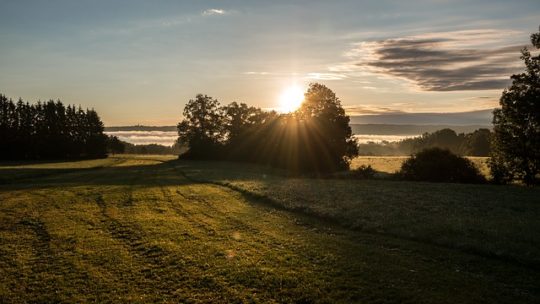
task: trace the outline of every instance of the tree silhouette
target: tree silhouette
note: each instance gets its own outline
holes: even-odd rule
[[[465,134],[460,150],[462,155],[473,156],[488,156],[490,152],[490,149],[492,133],[489,129],[481,128],[471,133]]]
[[[15,103],[0,93],[0,159],[28,159],[75,158],[86,157],[93,158],[106,156],[106,138],[103,132],[103,125],[97,113],[93,110],[84,111],[80,108],[76,111],[74,106],[65,106],[59,101],[49,101],[45,103],[39,102],[33,105],[20,99]]]
[[[255,107],[250,107],[243,103],[232,102],[231,104],[222,107],[224,118],[224,125],[225,135],[227,139],[225,146],[226,156],[230,159],[244,161],[256,161],[253,153],[253,149],[260,144],[261,138],[260,132],[269,122],[277,117],[275,111],[267,112]]]
[[[188,144],[189,149],[181,158],[202,159],[223,159],[254,162],[287,169],[292,172],[300,172],[325,173],[347,168],[349,159],[357,154],[356,144],[352,138],[348,117],[341,106],[340,101],[330,89],[320,84],[311,84],[306,94],[305,102],[297,112],[279,115],[274,112],[266,112],[261,109],[234,102],[221,108],[218,101],[200,93],[195,99],[188,102],[184,109],[184,120],[178,124],[179,142]]]
[[[540,55],[532,56],[528,48],[523,48],[521,58],[525,64],[526,68],[525,72],[511,76],[512,82],[511,86],[504,91],[500,99],[500,108],[495,110],[493,119],[494,129],[494,136],[490,166],[494,180],[501,183],[513,180],[520,180],[529,185],[537,182],[537,176],[540,172]],[[531,35],[531,42],[535,48],[540,49],[540,32]]]
[[[218,100],[206,95],[198,94],[195,99],[190,100],[186,105],[183,112],[184,120],[178,124],[179,142],[189,144],[189,151],[182,156],[185,158],[189,158],[208,159],[217,158],[224,139],[223,111],[220,107]]]
[[[300,148],[303,155],[307,159],[317,163],[310,166],[317,166],[319,171],[333,171],[348,168],[348,163],[350,159],[358,154],[357,146],[352,137],[352,133],[349,123],[350,119],[345,113],[340,101],[332,90],[321,84],[315,83],[311,83],[305,95],[305,99],[301,106],[297,111],[296,116],[299,120],[302,134],[303,144]]]

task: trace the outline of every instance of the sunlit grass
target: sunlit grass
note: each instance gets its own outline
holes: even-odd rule
[[[0,186],[0,300],[7,303],[89,302],[260,303],[421,303],[538,302],[537,240],[538,196],[537,190],[513,187],[483,188],[488,186],[440,185],[375,181],[288,179],[267,168],[229,163],[168,161],[164,158],[122,156],[88,169],[88,163],[53,165],[54,169],[28,169],[21,163],[19,169],[0,168],[0,173],[11,175],[14,169],[25,171],[28,177]],[[206,179],[212,182],[198,182],[193,179]]]
[[[355,158],[351,162],[351,169],[357,168],[363,165],[367,166],[368,165],[372,166],[372,168],[378,171],[386,173],[394,173],[400,169],[402,164],[409,156],[360,156]],[[488,158],[486,157],[466,157],[470,160],[477,166],[480,171],[484,176],[489,177],[490,172],[487,164]]]
[[[482,253],[486,255],[496,255],[540,265],[540,240],[534,231],[540,230],[540,222],[536,221],[540,214],[540,190],[514,186],[446,184],[381,180],[289,178],[280,175],[263,173],[265,169],[257,166],[228,163],[199,163],[185,163],[185,171],[195,179],[211,181],[269,200],[289,210],[297,210],[332,220],[344,226],[360,230],[397,236]],[[391,158],[391,161],[401,161],[401,158]],[[384,165],[384,158],[376,158]]]

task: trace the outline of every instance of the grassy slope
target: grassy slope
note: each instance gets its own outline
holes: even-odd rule
[[[266,199],[289,210],[299,210],[305,213],[332,220],[346,227],[369,232],[411,239],[510,260],[540,269],[540,239],[537,233],[540,229],[540,189],[510,186],[447,184],[379,180],[348,180],[293,178],[285,178],[277,174],[269,175],[265,169],[261,167],[231,163],[211,163],[199,162],[183,164],[183,170],[191,177],[196,180],[213,182]]]
[[[234,175],[234,165],[211,163],[163,162],[163,158],[137,158],[113,158],[110,164],[79,171],[59,171],[55,169],[36,169],[39,179],[31,179],[31,169],[20,167],[26,177],[0,187],[0,302],[86,302],[91,301],[158,302],[334,302],[421,303],[538,302],[540,295],[536,283],[540,277],[538,271],[519,264],[397,237],[354,231],[311,217],[274,208],[263,200],[211,183],[195,182],[183,175],[222,181],[223,177]],[[252,168],[243,175],[256,181],[280,179]],[[354,192],[361,196],[373,195],[369,186],[367,191]],[[18,169],[0,167],[1,175]],[[338,204],[334,196],[327,194],[331,202]],[[536,210],[532,204],[527,211]],[[350,186],[339,189],[350,191]]]

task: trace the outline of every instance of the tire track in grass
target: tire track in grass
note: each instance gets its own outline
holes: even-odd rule
[[[229,235],[230,246],[226,246],[222,242],[221,247],[236,248],[245,254],[243,258],[249,260],[248,264],[254,268],[249,272],[253,279],[267,276],[264,270],[268,262],[267,258],[276,259],[276,252],[282,252],[282,256],[287,256],[287,259],[301,261],[309,264],[298,267],[322,267],[321,261],[327,261],[325,257],[314,258],[313,251],[302,237],[296,238],[287,233],[281,233],[273,231],[276,227],[271,227],[279,224],[268,221],[268,215],[281,217],[278,222],[285,220],[285,224],[289,224],[293,220],[295,227],[298,223],[296,218],[292,219],[281,213],[275,214],[273,209],[261,209],[261,205],[253,205],[246,201],[244,196],[225,187],[204,183],[194,183],[176,190],[176,194],[182,196],[183,201],[202,206],[218,220],[218,227],[228,227],[218,232]],[[238,202],[248,208],[249,212],[237,214],[226,208],[221,208],[213,201],[213,197],[220,197],[220,201],[229,199],[234,202]],[[173,201],[170,189],[162,187],[164,195],[172,203],[181,204]],[[239,282],[234,279],[231,283],[242,285],[246,288],[250,288],[249,284]],[[189,187],[207,187],[206,191],[193,189]],[[230,237],[233,231],[238,233],[237,237]],[[304,231],[304,226],[295,228]],[[293,269],[298,266],[289,265]],[[243,275],[248,274],[242,270]],[[210,198],[210,194],[216,194]],[[195,212],[200,213],[199,208]],[[246,224],[249,222],[258,224]],[[314,232],[310,228],[309,233]],[[243,236],[239,237],[241,232]],[[295,284],[290,282],[287,284]]]
[[[150,241],[158,241],[162,240],[159,236],[146,232],[143,226],[134,222],[127,222],[115,217],[108,212],[108,207],[116,205],[125,207],[125,201],[109,201],[103,193],[95,193],[92,199],[99,207],[104,229],[113,239],[121,243],[139,264],[138,269],[140,275],[133,279],[144,286],[141,291],[146,289],[145,299],[149,301],[163,301],[167,299],[176,299],[173,301],[180,301],[189,297],[189,293],[179,291],[186,287],[186,283],[191,288],[197,288],[208,289],[206,293],[226,293],[222,286],[211,277],[205,277],[200,280],[194,280],[194,275],[190,268],[198,268],[207,266],[194,264],[188,261],[178,260],[179,254],[163,248],[159,245],[149,244]],[[151,178],[162,172],[144,171],[138,172],[136,179],[132,179],[130,185],[115,191],[122,192],[134,192],[136,181],[144,179],[146,182],[143,193],[150,194],[159,189],[149,186],[155,178]],[[132,194],[122,196],[133,201],[131,207],[138,206]],[[123,217],[128,216],[129,208],[122,208]],[[157,199],[151,202],[157,206],[164,202]]]
[[[71,247],[71,243],[66,243],[49,232],[48,224],[43,218],[43,210],[34,210],[31,214],[25,213],[19,215],[21,219],[18,221],[12,221],[9,228],[15,233],[29,236],[24,244],[17,244],[16,248],[22,249],[21,245],[27,246],[30,254],[29,259],[17,262],[19,252],[17,251],[15,256],[11,251],[9,255],[1,258],[6,260],[13,259],[10,270],[14,270],[18,268],[17,279],[24,283],[23,290],[20,289],[21,285],[17,286],[18,293],[24,292],[27,298],[34,302],[39,303],[52,302],[56,303],[65,301],[65,296],[58,291],[63,288],[74,290],[84,290],[86,286],[80,283],[90,281],[90,275],[86,271],[73,272],[76,267],[73,263],[66,255],[65,246]],[[35,193],[25,193],[25,195],[32,195],[38,198],[37,204],[46,204],[45,197],[41,196],[36,196]],[[97,290],[106,287],[93,282]]]
[[[206,275],[204,280],[213,285],[218,284],[223,290],[227,290],[231,296],[253,288],[255,282],[259,292],[264,294],[271,293],[266,289],[272,289],[278,279],[272,272],[268,272],[268,267],[272,268],[277,265],[268,266],[269,259],[274,260],[276,251],[282,251],[288,256],[294,254],[298,260],[309,261],[304,257],[298,255],[295,251],[296,246],[288,244],[286,240],[279,240],[271,234],[263,232],[246,223],[252,217],[245,213],[238,215],[242,217],[248,215],[248,219],[240,220],[226,208],[220,208],[214,199],[229,201],[234,204],[238,203],[249,209],[249,213],[255,212],[254,216],[260,219],[265,212],[252,207],[231,192],[224,188],[201,183],[191,183],[178,186],[170,186],[164,183],[160,183],[163,200],[168,202],[175,213],[197,227],[201,228],[201,218],[196,216],[202,213],[207,215],[211,221],[202,223],[217,232],[208,234],[204,232],[193,244],[197,247],[199,252],[205,252],[208,259],[221,274],[215,279]],[[243,267],[237,269],[230,264],[241,257]],[[262,281],[272,284],[268,286],[260,285]],[[204,196],[209,193],[216,194],[210,198]],[[181,206],[187,204],[192,208],[186,209]],[[269,242],[278,246],[269,248]],[[178,181],[185,184],[185,178]],[[289,284],[297,284],[288,279]],[[175,199],[176,196],[180,196],[182,200]],[[279,302],[278,297],[274,299]],[[241,279],[237,276],[245,277]],[[240,256],[236,257],[237,252]],[[196,187],[205,187],[200,189]]]
[[[93,199],[98,206],[100,210],[102,221],[106,229],[114,239],[118,240],[126,246],[130,252],[134,253],[134,255],[143,259],[147,264],[154,265],[161,263],[163,252],[159,247],[153,246],[145,249],[145,236],[142,227],[133,223],[127,224],[111,216],[107,211],[107,203],[105,200],[103,193],[95,193]],[[116,203],[118,206],[127,207],[133,207],[133,194],[136,182],[141,179],[142,170],[138,170],[133,173],[128,185],[119,189],[113,189],[114,192],[122,193],[121,201]]]

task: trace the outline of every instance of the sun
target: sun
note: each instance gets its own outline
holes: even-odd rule
[[[280,97],[280,109],[284,112],[289,113],[294,111],[298,109],[302,103],[304,99],[304,95],[303,90],[298,86],[294,85],[285,89],[282,93]]]

